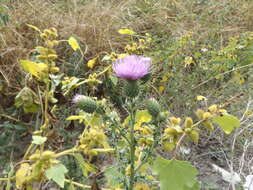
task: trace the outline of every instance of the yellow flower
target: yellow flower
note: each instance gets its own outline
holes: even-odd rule
[[[149,186],[147,184],[141,183],[137,183],[134,188],[134,190],[150,190]]]
[[[96,57],[92,59],[87,62],[87,67],[91,69],[94,68],[95,64],[96,65],[98,61],[98,56],[96,56]]]
[[[164,86],[160,86],[159,88],[159,92],[162,93],[164,92],[165,88]]]
[[[119,34],[126,35],[133,35],[137,33],[132,30],[125,28],[127,29],[119,29],[118,32]]]

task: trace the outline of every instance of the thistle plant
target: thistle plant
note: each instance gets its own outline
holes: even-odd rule
[[[135,128],[134,130],[135,122],[136,105],[137,97],[139,92],[139,88],[138,79],[140,79],[146,75],[150,73],[151,60],[150,58],[139,56],[133,55],[129,55],[131,56],[127,56],[122,59],[120,59],[113,64],[113,69],[116,75],[117,76],[122,78],[125,79],[125,85],[124,90],[127,97],[128,105],[128,111],[130,116],[128,133],[130,134],[129,144],[130,150],[129,149],[130,155],[129,153],[130,169],[130,175],[129,182],[127,188],[129,190],[133,190],[134,185],[135,181],[135,157],[136,145],[137,141],[135,137]]]
[[[89,181],[92,176],[97,176],[102,173],[108,183],[100,185],[109,190],[148,190],[152,188],[164,190],[196,190],[200,189],[197,179],[197,170],[190,162],[180,161],[180,147],[188,145],[189,140],[198,143],[202,126],[211,132],[217,124],[226,134],[230,134],[234,129],[240,126],[240,121],[225,110],[223,105],[208,105],[206,98],[202,96],[197,97],[197,101],[204,101],[206,107],[196,110],[196,118],[188,117],[183,118],[175,117],[159,103],[158,99],[143,90],[151,75],[153,64],[150,57],[129,54],[137,49],[132,48],[123,54],[115,55],[111,64],[99,73],[91,73],[87,79],[66,76],[62,79],[56,73],[60,71],[56,63],[58,57],[54,48],[61,42],[65,42],[67,40],[57,40],[58,35],[56,29],[47,29],[42,32],[36,26],[30,26],[39,32],[43,45],[35,48],[37,53],[35,61],[25,60],[20,61],[22,69],[27,72],[37,86],[37,93],[30,87],[26,78],[24,89],[16,96],[16,107],[23,107],[25,112],[36,112],[41,111],[42,125],[33,132],[31,145],[27,149],[22,160],[15,165],[15,175],[10,174],[7,178],[0,178],[0,180],[5,181],[9,184],[13,179],[17,189],[32,189],[51,180],[63,189],[68,182],[70,190],[75,186],[84,189],[97,187],[96,177]],[[102,82],[97,77],[110,74],[114,77],[118,77],[123,84],[122,93],[124,97],[124,104],[122,108],[126,109],[128,115],[124,118],[120,115],[107,99],[101,99],[83,94],[77,94],[72,99],[76,115],[69,116],[66,120],[77,120],[84,127],[75,143],[70,149],[57,151],[50,148],[47,144],[49,135],[53,128],[53,120],[50,115],[56,106],[57,100],[54,96],[55,88],[60,84],[64,96],[70,97],[72,90],[82,85],[93,86]],[[91,184],[83,184],[66,178],[65,175],[68,171],[61,158],[67,155],[74,157],[80,165],[83,175]],[[102,155],[106,158],[113,158],[111,163],[105,165],[93,164],[94,160],[98,159]],[[71,36],[68,42],[74,51],[81,51],[80,44]],[[96,58],[88,61],[88,67],[92,69],[95,65]],[[133,30],[121,30],[122,34],[134,35]],[[158,149],[168,153],[169,160],[165,159]],[[60,78],[56,83],[54,78]],[[156,180],[158,176],[159,186]],[[119,91],[115,84],[114,88]],[[141,39],[140,44],[144,43]]]

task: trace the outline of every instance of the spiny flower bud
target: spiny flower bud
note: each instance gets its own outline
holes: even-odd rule
[[[179,125],[181,120],[180,118],[172,117],[169,118],[171,123],[175,125]]]
[[[203,125],[210,131],[213,131],[214,129],[214,128],[211,122],[207,121],[205,121],[204,123],[203,121]]]
[[[206,112],[203,114],[203,118],[204,120],[209,119],[213,116],[212,115],[210,112]]]
[[[161,108],[159,104],[154,98],[150,98],[147,103],[147,107],[148,111],[153,117],[157,117],[160,112]]]
[[[168,152],[174,151],[173,150],[176,146],[177,145],[173,142],[163,142],[162,146],[163,144],[163,149]]]
[[[58,56],[55,54],[49,54],[48,57],[48,59],[53,60],[57,59]]]
[[[203,119],[203,117],[204,111],[200,109],[199,108],[196,112],[196,114],[199,119]]]
[[[217,112],[218,108],[219,107],[215,104],[213,105],[212,105],[208,108],[208,112],[209,110],[212,114],[213,113]]]
[[[124,86],[124,91],[126,96],[132,98],[136,97],[138,95],[139,91],[139,85],[137,80],[126,80]]]
[[[48,59],[48,57],[43,55],[39,55],[35,57],[39,60],[42,60],[43,61]]]
[[[48,38],[47,34],[43,33],[41,33],[40,36],[42,39],[47,39]]]
[[[227,114],[227,110],[223,109],[219,109],[219,111],[218,109],[219,113],[223,114]]]
[[[190,134],[192,130],[191,128],[187,128],[183,131],[185,131],[185,133]]]
[[[48,160],[46,159],[50,159],[54,157],[55,155],[55,153],[51,151],[47,151],[49,150],[45,151],[42,153],[42,158]]]
[[[97,105],[96,101],[95,101],[91,98],[87,96],[81,95],[76,95],[73,99],[73,103],[74,103],[81,109],[88,113],[92,113],[97,109]]]
[[[32,154],[29,158],[29,160],[35,161],[36,160],[40,159],[40,156],[42,156],[38,153],[34,153],[36,154]]]
[[[168,135],[172,135],[177,134],[177,130],[173,128],[166,128],[164,132],[164,133]]]
[[[59,67],[51,67],[50,70],[50,72],[55,73],[59,72]]]
[[[169,113],[167,112],[160,112],[159,115],[159,121],[166,121],[167,118]]]
[[[194,143],[198,143],[199,139],[199,135],[198,131],[194,130],[193,129],[189,135],[191,139]]]
[[[193,121],[191,117],[187,117],[185,120],[185,126],[184,124],[185,128],[191,128],[193,125]]]

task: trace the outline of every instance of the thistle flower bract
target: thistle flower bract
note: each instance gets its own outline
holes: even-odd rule
[[[150,98],[147,102],[147,107],[148,111],[153,117],[157,117],[160,112],[161,108],[159,104],[154,98]]]
[[[113,69],[117,77],[118,77],[130,80],[136,80],[141,78],[148,74],[150,71],[151,58],[147,57],[140,56],[134,55],[129,55],[117,60],[113,63]]]
[[[72,101],[75,104],[81,109],[88,113],[92,113],[97,109],[97,105],[96,101],[95,101],[91,98],[87,96],[81,95],[75,95]]]

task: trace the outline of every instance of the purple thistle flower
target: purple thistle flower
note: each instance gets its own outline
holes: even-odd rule
[[[134,55],[129,55],[125,57],[117,60],[113,63],[113,69],[117,77],[118,77],[130,80],[136,80],[141,78],[148,74],[150,72],[151,58],[147,57],[140,56]]]

